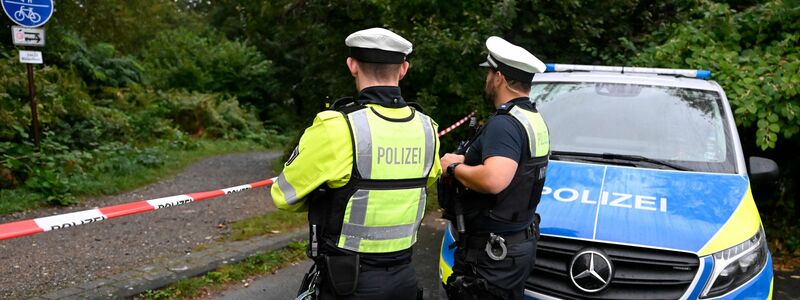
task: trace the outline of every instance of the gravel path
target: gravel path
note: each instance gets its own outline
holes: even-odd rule
[[[67,287],[118,274],[133,268],[147,265],[155,260],[175,258],[189,253],[198,246],[211,242],[227,234],[228,223],[268,211],[275,210],[267,188],[260,188],[177,207],[128,216],[73,228],[54,231],[0,242],[0,299],[18,299],[44,294],[53,289]],[[89,199],[76,206],[65,208],[47,208],[4,216],[0,216],[0,223],[64,213],[129,202],[222,188],[253,182],[275,176],[270,167],[272,160],[278,156],[278,152],[254,152],[209,158],[192,165],[176,176],[124,194]]]

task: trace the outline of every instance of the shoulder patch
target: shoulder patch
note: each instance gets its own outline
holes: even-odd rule
[[[299,153],[299,146],[296,146],[292,153],[291,154],[289,158],[285,164],[285,166],[289,166],[294,160],[298,155]]]

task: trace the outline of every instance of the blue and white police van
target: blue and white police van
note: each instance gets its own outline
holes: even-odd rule
[[[772,160],[756,157],[744,157],[728,100],[721,86],[710,79],[710,71],[548,64],[548,72],[534,76],[531,98],[546,121],[550,130],[552,155],[542,196],[537,211],[541,216],[541,234],[536,255],[536,266],[526,283],[525,297],[533,299],[771,299],[773,283],[772,261],[759,215],[751,191],[751,186],[777,175],[777,166]],[[440,276],[444,283],[452,272],[454,250],[450,248],[455,230],[449,225],[443,239],[440,260]]]

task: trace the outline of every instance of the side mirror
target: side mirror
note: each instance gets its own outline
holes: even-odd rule
[[[749,173],[751,184],[755,186],[759,186],[772,183],[778,178],[779,168],[776,162],[770,159],[759,157],[754,156],[749,158],[748,165]]]

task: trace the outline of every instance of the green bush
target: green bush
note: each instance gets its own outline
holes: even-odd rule
[[[104,86],[118,87],[141,83],[142,77],[142,68],[133,58],[120,55],[112,44],[106,43],[99,43],[89,46],[75,33],[70,32],[62,37],[59,59],[59,64],[74,67],[82,76],[86,83],[93,87]]]
[[[271,62],[253,47],[238,41],[231,41],[220,35],[212,33],[200,34],[183,29],[159,32],[142,53],[142,58],[151,82],[156,87],[162,89],[185,89],[191,91],[214,93],[222,93],[233,96],[246,103],[261,105],[265,95],[274,84],[271,67]]]
[[[259,131],[263,131],[263,126],[252,109],[245,108],[240,105],[237,99],[219,94],[206,94],[194,92],[172,91],[162,95],[164,102],[160,105],[166,112],[165,116],[185,132],[194,136],[233,139],[240,139]]]

